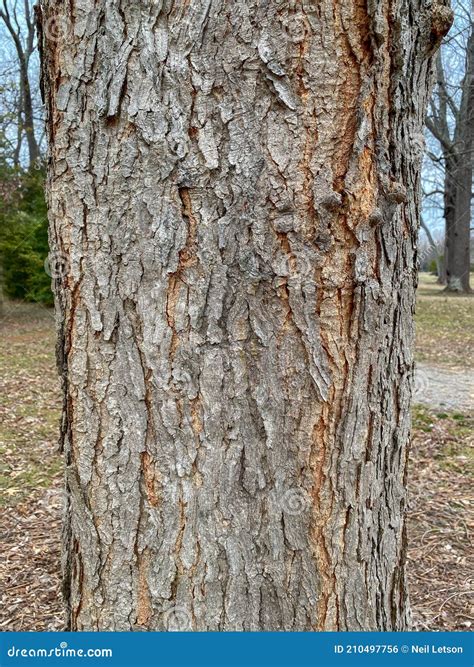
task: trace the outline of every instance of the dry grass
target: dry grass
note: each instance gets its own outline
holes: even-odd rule
[[[54,324],[51,311],[37,306],[21,304],[8,304],[0,320],[0,538],[2,545],[2,556],[0,560],[0,630],[57,630],[62,628],[62,606],[60,592],[60,564],[61,461],[56,449],[59,414],[59,387],[54,364]]]
[[[467,368],[474,368],[474,294],[463,296],[445,294],[443,287],[437,284],[436,277],[426,273],[420,274],[416,315],[416,330],[417,334],[416,351],[418,361],[437,366]],[[474,286],[474,277],[472,282]]]
[[[411,451],[409,483],[409,574],[412,606],[416,628],[420,630],[468,630],[474,621],[474,563],[472,537],[474,530],[473,496],[474,466],[474,453],[473,420],[461,415],[435,414],[417,405],[414,409],[414,434]]]
[[[2,543],[2,557],[0,561],[0,630],[61,630],[63,622],[60,593],[60,567],[61,461],[56,451],[57,427],[60,400],[54,361],[54,330],[51,313],[36,306],[19,305],[0,321],[0,450],[2,465],[0,472],[0,539]],[[416,628],[422,630],[467,630],[473,620],[472,581],[473,564],[470,560],[470,541],[473,528],[472,499],[472,424],[462,415],[437,415],[416,407],[409,485],[410,489],[409,546],[411,596]]]
[[[0,525],[0,532],[2,544],[2,558],[0,564],[1,593],[0,598],[0,631],[55,631],[64,629],[64,617],[60,589],[60,537],[61,495],[57,479],[51,489],[31,494],[25,501],[2,510]]]

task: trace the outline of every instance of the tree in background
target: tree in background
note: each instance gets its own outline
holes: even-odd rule
[[[458,16],[456,21],[454,34],[447,39],[436,59],[436,84],[426,122],[428,130],[436,141],[431,143],[428,154],[433,166],[443,175],[434,174],[435,188],[427,188],[437,199],[442,198],[445,224],[445,246],[441,279],[450,291],[470,291],[470,249],[471,227],[474,108],[474,41],[472,0],[457,3]]]
[[[403,630],[409,622],[405,570],[405,484],[413,358],[412,352],[421,156],[413,140],[421,134],[428,100],[432,58],[453,17],[449,8],[431,0],[394,0],[299,3],[270,0],[128,2],[42,0],[40,25],[58,24],[54,39],[43,29],[43,71],[50,149],[48,192],[52,244],[65,263],[55,284],[64,403],[62,436],[67,466],[67,516],[64,532],[64,586],[71,630],[189,629],[202,630]]]
[[[434,264],[434,272],[440,282],[440,278],[444,269],[444,256],[443,254],[444,240],[435,240],[433,233],[421,215],[420,223],[421,229],[425,232],[426,238],[425,245],[421,238],[420,240],[418,248],[419,262],[419,267],[420,271],[432,269],[430,267]]]
[[[455,143],[459,148],[460,157],[455,176],[455,217],[453,230],[447,230],[446,247],[447,288],[466,292],[470,291],[470,242],[472,201],[473,157],[474,125],[474,3],[466,55],[466,67],[462,87],[461,103],[459,109],[459,120],[456,126]]]
[[[35,27],[29,0],[20,1],[16,0],[2,0],[0,7],[0,18],[4,25],[13,45],[15,56],[14,77],[18,87],[14,89],[14,110],[16,118],[16,140],[13,152],[13,161],[15,166],[20,166],[22,140],[26,139],[28,154],[28,162],[30,167],[34,166],[40,159],[40,148],[35,129],[35,107],[34,96],[35,85],[31,84],[32,57],[35,51]],[[8,63],[3,62],[2,67],[6,67]],[[5,90],[2,95],[5,97]]]

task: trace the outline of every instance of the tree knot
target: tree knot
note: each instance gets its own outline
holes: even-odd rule
[[[431,19],[430,42],[430,52],[433,53],[438,49],[443,39],[450,29],[453,23],[454,17],[454,13],[449,5],[442,4],[439,2],[435,2],[431,9]]]

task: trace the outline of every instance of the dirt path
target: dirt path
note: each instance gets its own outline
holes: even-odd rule
[[[415,374],[415,383],[414,402],[438,410],[469,412],[474,410],[474,370],[469,368],[458,370],[443,369],[419,363]]]

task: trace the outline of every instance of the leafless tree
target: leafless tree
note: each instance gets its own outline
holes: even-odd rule
[[[457,2],[458,21],[453,35],[448,37],[436,60],[436,85],[426,122],[427,128],[436,142],[433,149],[428,151],[428,155],[436,169],[441,170],[443,175],[443,209],[445,224],[445,242],[444,263],[441,277],[450,291],[470,291],[470,245],[472,194],[474,110],[474,51],[473,8],[470,2]],[[435,189],[430,194],[438,196],[440,192]],[[458,75],[459,68],[463,69],[463,77]]]
[[[40,149],[35,130],[35,109],[32,80],[30,69],[32,56],[35,50],[35,29],[33,13],[28,0],[2,0],[0,7],[0,17],[12,42],[16,56],[16,62],[18,69],[18,94],[15,98],[16,111],[15,115],[16,129],[16,143],[13,153],[13,160],[17,165],[20,161],[21,144],[24,136],[26,140],[28,151],[28,161],[30,166],[36,164],[40,158]]]

